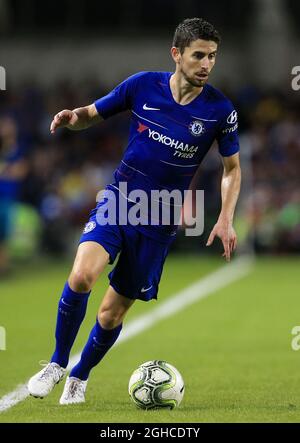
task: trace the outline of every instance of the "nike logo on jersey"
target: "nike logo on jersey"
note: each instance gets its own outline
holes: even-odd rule
[[[141,290],[142,293],[146,292],[151,289],[153,285],[149,286],[151,287],[145,288],[143,287]]]
[[[160,108],[158,108],[148,107],[146,103],[143,105],[143,109],[146,110],[160,110]]]

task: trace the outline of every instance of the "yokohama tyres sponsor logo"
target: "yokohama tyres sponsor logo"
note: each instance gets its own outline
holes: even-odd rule
[[[148,136],[154,140],[167,146],[169,146],[181,151],[193,153],[197,152],[199,147],[197,146],[190,146],[189,144],[181,142],[172,138],[168,137],[165,135],[159,133],[159,132],[149,129]]]

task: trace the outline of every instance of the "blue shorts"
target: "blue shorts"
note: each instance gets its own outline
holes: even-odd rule
[[[91,212],[89,221],[85,226],[84,230],[79,242],[93,241],[103,246],[110,256],[110,265],[114,262],[120,252],[116,266],[109,274],[110,285],[120,294],[131,299],[139,299],[144,301],[148,301],[152,299],[157,299],[158,288],[165,260],[174,237],[167,242],[159,242],[147,236],[131,225],[102,225],[98,224],[96,216],[99,205]]]

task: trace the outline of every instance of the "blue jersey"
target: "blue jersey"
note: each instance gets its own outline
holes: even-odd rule
[[[94,102],[99,114],[105,119],[122,111],[131,110],[131,120],[129,141],[122,160],[114,175],[115,182],[107,187],[117,190],[120,181],[126,181],[128,185],[128,192],[135,189],[142,189],[149,193],[152,189],[166,189],[170,191],[177,189],[183,192],[189,189],[190,183],[200,164],[214,141],[217,140],[219,152],[223,156],[231,156],[239,151],[239,147],[237,131],[237,114],[231,102],[219,91],[210,85],[205,85],[200,93],[193,101],[186,105],[181,105],[175,102],[170,87],[170,78],[173,72],[142,72],[131,76],[120,84],[107,95]],[[174,233],[174,227],[164,228],[136,226],[146,234],[161,239]]]

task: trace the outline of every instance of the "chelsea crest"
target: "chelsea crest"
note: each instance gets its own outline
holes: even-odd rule
[[[195,120],[191,122],[189,126],[189,130],[191,134],[197,137],[198,136],[202,135],[205,131],[205,127],[202,121],[198,120]]]

